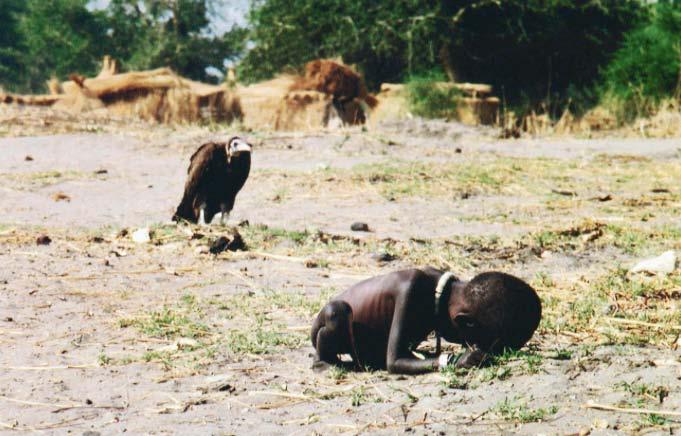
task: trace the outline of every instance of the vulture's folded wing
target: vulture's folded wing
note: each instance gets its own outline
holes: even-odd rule
[[[203,144],[191,157],[189,167],[187,171],[188,175],[185,185],[184,194],[175,214],[174,219],[181,218],[192,221],[196,220],[193,204],[196,197],[200,192],[202,185],[205,185],[205,179],[210,176],[211,160],[213,156],[214,143]]]

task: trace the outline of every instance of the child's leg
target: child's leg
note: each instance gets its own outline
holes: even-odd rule
[[[352,309],[346,302],[340,301],[330,301],[320,312],[313,325],[311,335],[312,343],[316,351],[313,364],[313,368],[318,369],[324,369],[325,365],[323,363],[338,365],[342,362],[338,357],[339,354],[351,354],[353,358],[354,363],[357,364],[356,357],[353,349],[352,328]]]

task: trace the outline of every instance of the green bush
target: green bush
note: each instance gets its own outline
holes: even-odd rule
[[[568,103],[573,111],[581,104],[590,104],[596,101],[590,93],[599,77],[599,73],[619,46],[624,33],[637,26],[644,10],[640,0],[359,0],[255,0],[249,15],[250,32],[249,40],[253,45],[241,62],[239,77],[243,80],[259,80],[270,77],[285,69],[298,68],[308,60],[321,57],[341,57],[345,62],[356,65],[363,74],[370,89],[377,90],[381,83],[404,81],[410,77],[438,69],[446,72],[449,78],[461,82],[489,83],[506,104],[521,112],[542,109],[559,116]]]
[[[596,85],[600,69],[604,67],[620,44],[623,35],[639,23],[642,16],[641,2],[637,0],[507,0],[503,1],[475,2],[457,12],[450,29],[450,40],[447,46],[452,69],[456,74],[457,81],[492,84],[496,93],[504,103],[520,114],[533,110],[538,110],[559,117],[567,106],[576,113],[595,102],[588,91]]]
[[[411,112],[415,115],[427,118],[454,118],[456,115],[456,109],[461,93],[455,88],[446,86],[446,77],[442,74],[435,74],[431,73],[426,75],[412,76],[407,82],[406,87],[408,104]]]
[[[658,4],[651,8],[651,19],[625,35],[621,48],[615,52],[613,59],[603,71],[602,97],[605,104],[614,107],[620,119],[629,120],[637,116],[651,114],[662,99],[673,96],[679,92],[681,73],[681,2],[665,3]]]

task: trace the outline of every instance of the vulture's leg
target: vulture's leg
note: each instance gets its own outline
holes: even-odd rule
[[[220,225],[225,225],[227,221],[229,218],[229,211],[227,211],[227,205],[225,204],[221,204],[220,207],[221,211],[220,220]]]
[[[205,211],[206,205],[204,202],[200,207],[199,219],[198,220],[198,225],[202,226],[206,226],[207,225],[205,219]]]

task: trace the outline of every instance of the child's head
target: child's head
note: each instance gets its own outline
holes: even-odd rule
[[[500,352],[504,348],[519,349],[531,338],[541,319],[541,303],[535,291],[525,282],[513,276],[498,272],[486,272],[476,276],[462,288],[452,294],[449,306],[449,314],[459,342],[477,346],[483,350],[491,352]]]

